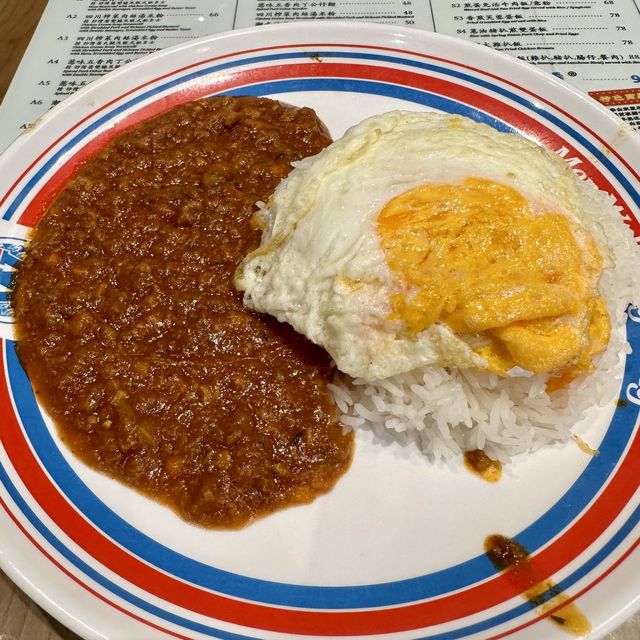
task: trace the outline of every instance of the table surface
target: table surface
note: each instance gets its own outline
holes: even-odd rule
[[[0,640],[81,640],[78,636],[68,630],[45,612],[10,582],[11,581],[0,571]],[[2,100],[48,0],[0,0],[0,101]],[[637,614],[620,628],[602,640],[640,640],[640,614]]]

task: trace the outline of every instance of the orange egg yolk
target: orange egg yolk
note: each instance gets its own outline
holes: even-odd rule
[[[467,335],[469,344],[486,362],[489,369],[504,376],[514,365],[536,373],[551,372],[549,391],[564,386],[578,375],[593,370],[592,358],[606,348],[610,334],[610,321],[604,300],[596,289],[603,266],[603,260],[591,235],[564,215],[556,213],[533,213],[523,196],[511,188],[488,180],[472,178],[457,184],[424,184],[391,200],[380,213],[377,220],[377,231],[389,268],[402,284],[402,292],[392,296],[392,317],[404,321],[409,332],[416,334],[435,323],[443,323],[459,334]]]

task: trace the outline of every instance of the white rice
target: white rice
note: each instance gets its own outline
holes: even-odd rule
[[[416,443],[424,453],[436,459],[448,459],[468,450],[483,449],[490,457],[505,461],[520,453],[536,450],[547,444],[569,439],[575,426],[588,416],[590,408],[615,401],[623,374],[625,358],[631,351],[625,337],[626,308],[629,304],[640,300],[638,285],[634,281],[634,274],[640,273],[640,259],[637,245],[611,197],[581,182],[580,196],[587,215],[586,225],[601,249],[609,247],[608,264],[600,280],[600,290],[607,300],[612,326],[612,335],[607,350],[595,360],[596,370],[593,374],[577,379],[565,388],[550,395],[545,392],[548,374],[505,378],[487,371],[450,369],[434,366],[427,366],[382,380],[367,382],[340,374],[330,386],[344,425],[350,428],[369,428],[382,437],[391,434],[402,443]]]

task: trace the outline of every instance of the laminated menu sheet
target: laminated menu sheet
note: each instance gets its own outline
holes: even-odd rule
[[[545,69],[591,95],[640,130],[640,11],[637,0],[491,0],[479,2],[432,0],[134,0],[49,0],[39,25],[0,109],[0,149],[5,147],[44,112],[94,79],[138,57],[187,40],[217,32],[253,26],[300,20],[335,20],[364,21],[420,28],[467,39],[502,51]]]

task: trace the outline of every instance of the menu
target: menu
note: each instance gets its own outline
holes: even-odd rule
[[[640,129],[640,8],[637,0],[492,0],[481,2],[425,0],[49,0],[43,16],[0,109],[0,149],[5,147],[44,112],[94,79],[138,57],[189,39],[232,29],[300,20],[320,20],[365,21],[421,28],[470,40],[505,52],[544,69],[591,95],[633,126]]]

